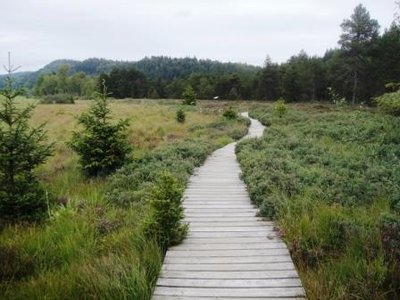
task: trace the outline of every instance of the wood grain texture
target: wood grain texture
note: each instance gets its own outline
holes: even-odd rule
[[[235,142],[214,152],[206,161],[204,165],[195,171],[184,195],[185,222],[189,224],[188,236],[183,243],[168,250],[152,299],[157,300],[166,299],[179,300],[248,299],[305,299],[305,294],[300,279],[285,244],[280,239],[273,222],[264,220],[258,216],[258,210],[252,205],[246,188],[240,177],[240,168],[235,155]],[[258,137],[262,135],[264,127],[257,121],[253,119],[247,137]]]

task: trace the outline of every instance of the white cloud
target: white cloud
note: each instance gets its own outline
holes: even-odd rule
[[[131,0],[15,0],[2,3],[2,16],[0,20],[0,63],[6,59],[7,51],[12,50],[14,60],[26,70],[36,69],[56,58],[84,59],[90,57],[102,57],[114,59],[137,60],[147,55],[192,56],[230,61],[239,61],[262,65],[267,53],[276,61],[284,61],[302,49],[311,54],[322,55],[327,48],[335,47],[340,33],[340,24],[344,18],[348,18],[360,0],[279,0]],[[395,7],[393,0],[365,0],[364,4],[370,12],[372,17],[377,19],[383,27],[388,27],[392,21]]]

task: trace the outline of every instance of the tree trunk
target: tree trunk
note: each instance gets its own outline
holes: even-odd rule
[[[354,73],[353,89],[352,100],[352,104],[354,105],[356,101],[358,82],[358,73],[356,69]]]

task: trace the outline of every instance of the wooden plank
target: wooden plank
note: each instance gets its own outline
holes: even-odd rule
[[[241,243],[211,244],[198,244],[188,243],[184,242],[183,244],[179,246],[171,247],[169,251],[177,252],[198,251],[208,251],[211,249],[216,251],[219,250],[248,250],[269,249],[283,249],[287,250],[286,245],[282,242],[246,243]]]
[[[237,223],[236,226],[224,226],[216,227],[194,226],[190,228],[191,233],[192,232],[257,232],[268,233],[272,232],[274,227],[272,226],[259,226],[261,225],[251,227],[247,226],[239,227]]]
[[[286,246],[276,233],[274,223],[258,216],[258,210],[251,202],[246,187],[240,178],[240,168],[235,155],[235,142],[216,151],[208,158],[203,166],[195,170],[184,195],[185,221],[190,226],[188,236],[182,244],[171,248],[167,252],[159,279],[152,299],[186,300],[245,299],[303,299],[305,294],[296,270]],[[250,129],[250,135],[260,135],[263,131],[259,123],[260,128]]]
[[[197,279],[180,279],[160,278],[157,286],[180,287],[219,288],[266,288],[289,287],[302,287],[300,280],[296,278],[284,279],[265,279],[261,280],[247,279],[239,279],[231,280],[215,279],[211,280]]]
[[[237,237],[223,238],[219,237],[197,238],[187,238],[185,242],[185,243],[190,244],[224,244],[231,243],[235,244],[240,243],[250,243],[255,244],[268,242],[272,243],[273,242],[277,242],[281,243],[281,240],[276,236],[267,236],[267,238],[262,239],[258,237]]]
[[[293,263],[283,262],[285,263],[259,263],[237,264],[176,264],[163,264],[163,270],[168,271],[224,271],[268,271],[273,270],[277,271],[282,270],[295,270]]]
[[[189,231],[188,233],[188,237],[199,238],[229,238],[250,237],[254,237],[267,238],[267,235],[273,233],[272,231],[270,232],[265,231],[247,232],[242,231],[240,232],[219,231],[203,232],[197,232]]]
[[[268,249],[258,249],[250,250],[246,249],[238,250],[218,250],[218,249],[200,250],[174,251],[176,250],[172,249],[166,254],[166,257],[189,257],[187,256],[196,257],[222,257],[226,256],[228,257],[241,256],[245,257],[258,256],[265,256],[267,255],[272,256],[276,256],[287,255],[289,254],[287,249],[275,248]]]
[[[173,256],[175,257],[166,257],[163,263],[170,264],[184,264],[188,263],[193,264],[237,264],[260,263],[292,263],[290,255],[280,255],[282,256],[274,255],[266,255],[264,256],[251,256],[247,257],[239,256],[234,256],[230,257],[226,256],[199,257],[193,256],[179,257]]]
[[[287,300],[306,299],[303,297],[273,297],[250,297],[252,298],[242,297],[239,298],[235,297],[201,297],[177,296],[175,295],[171,296],[155,295],[151,298],[154,300],[214,300],[218,299],[225,300],[239,300],[237,299],[244,300]]]
[[[194,272],[182,271],[164,271],[160,273],[160,278],[171,278],[202,279],[257,279],[261,280],[266,279],[296,278],[298,278],[297,271],[293,270],[275,271],[272,270],[268,271],[223,271],[225,272],[217,271],[198,271]]]
[[[154,295],[158,295],[171,296],[176,295],[180,296],[203,297],[237,297],[235,298],[244,297],[293,297],[304,294],[302,287],[290,287],[268,288],[251,288],[253,289],[245,288],[193,288],[173,287],[169,287],[157,286],[155,290]]]

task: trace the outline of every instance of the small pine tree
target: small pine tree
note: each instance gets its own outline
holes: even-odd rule
[[[108,95],[104,79],[103,81],[103,90],[90,108],[88,112],[84,113],[79,117],[78,121],[85,129],[80,132],[74,132],[70,144],[71,148],[80,155],[80,164],[85,175],[91,177],[109,175],[119,168],[127,161],[131,148],[127,140],[126,129],[128,125],[128,120],[121,120],[115,124],[111,123],[110,118],[111,111],[109,107],[109,103],[107,99]]]
[[[281,118],[287,113],[288,109],[284,99],[280,99],[276,101],[274,106],[274,110],[276,114],[279,118]]]
[[[151,213],[142,223],[144,232],[147,237],[156,239],[164,250],[171,246],[179,244],[184,238],[187,232],[188,226],[182,222],[184,218],[184,210],[182,204],[182,188],[171,174],[167,172],[161,172],[150,194],[150,201]]]
[[[186,105],[196,105],[196,94],[192,87],[191,86],[187,86],[182,95],[183,99],[185,100],[182,102]]]
[[[31,117],[34,106],[30,105],[24,108],[18,108],[16,102],[16,98],[22,93],[22,89],[14,89],[11,75],[16,69],[12,67],[9,54],[9,62],[7,70],[6,84],[4,89],[0,90],[0,95],[3,96],[0,103],[0,218],[8,222],[25,221],[39,221],[46,216],[47,206],[47,197],[46,192],[33,172],[36,167],[41,164],[52,154],[53,144],[45,144],[46,138],[46,133],[44,129],[44,124],[33,128],[29,126],[28,122]]]
[[[231,107],[230,107],[225,111],[224,111],[223,115],[226,119],[230,120],[234,120],[238,118],[238,115],[236,111]]]
[[[177,112],[176,115],[176,119],[178,123],[184,123],[186,119],[186,117],[185,113],[181,107]]]

